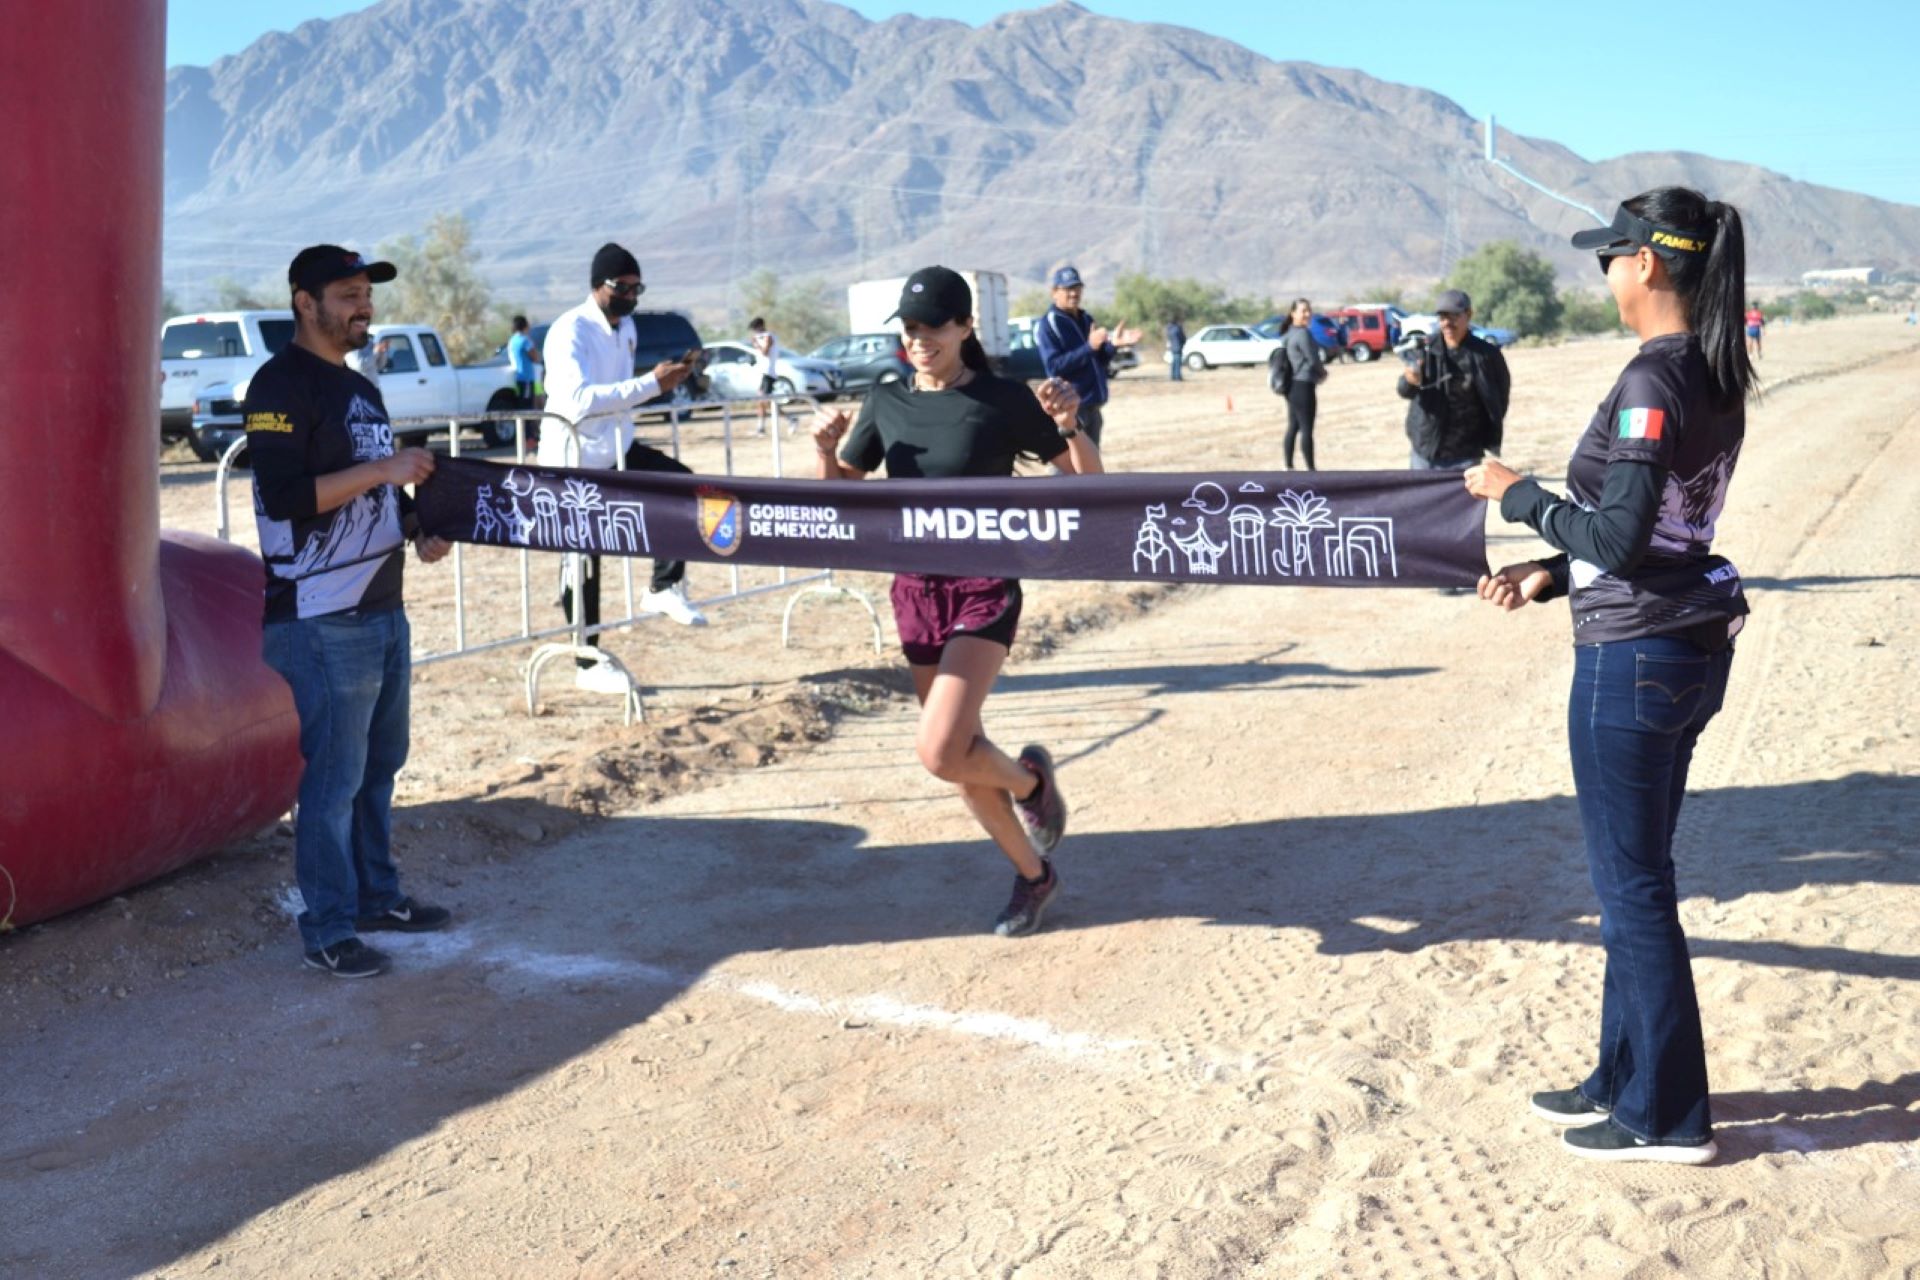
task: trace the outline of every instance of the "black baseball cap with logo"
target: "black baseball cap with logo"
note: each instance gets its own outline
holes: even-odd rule
[[[909,276],[903,288],[898,308],[889,320],[898,318],[935,326],[969,318],[973,313],[973,299],[970,287],[960,274],[945,267],[931,266],[920,270]]]
[[[318,296],[327,284],[365,273],[371,283],[384,284],[396,278],[397,270],[392,263],[382,261],[368,262],[359,253],[334,245],[316,245],[304,249],[295,256],[288,269],[288,281],[291,288]]]
[[[1708,252],[1712,241],[1712,231],[1662,226],[1637,216],[1623,204],[1617,207],[1610,225],[1576,232],[1571,238],[1572,248],[1596,251],[1603,257],[1624,256],[1644,246],[1669,259],[1688,254]]]

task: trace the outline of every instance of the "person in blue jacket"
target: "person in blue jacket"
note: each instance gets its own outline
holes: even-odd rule
[[[1078,270],[1069,264],[1056,271],[1052,279],[1052,305],[1037,325],[1036,340],[1046,374],[1069,382],[1080,396],[1079,427],[1098,447],[1103,427],[1103,407],[1108,397],[1108,376],[1116,345],[1125,346],[1139,342],[1139,331],[1126,329],[1124,323],[1111,333],[1080,307],[1084,286]]]

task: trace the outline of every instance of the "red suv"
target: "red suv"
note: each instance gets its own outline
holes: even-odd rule
[[[1367,362],[1391,352],[1400,336],[1400,309],[1387,304],[1370,304],[1340,308],[1325,313],[1343,325],[1347,339],[1347,354],[1359,362]]]

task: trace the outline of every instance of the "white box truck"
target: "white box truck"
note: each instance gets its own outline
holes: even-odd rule
[[[1005,357],[1009,351],[1008,290],[1006,277],[998,271],[958,271],[973,292],[977,334],[987,354],[997,360]],[[898,322],[888,320],[897,307],[908,277],[904,277],[857,282],[848,288],[850,332],[857,334],[898,332]]]

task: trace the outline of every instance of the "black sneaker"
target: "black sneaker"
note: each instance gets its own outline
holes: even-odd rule
[[[1622,1162],[1637,1161],[1672,1163],[1686,1165],[1702,1165],[1710,1162],[1717,1156],[1717,1145],[1710,1139],[1698,1144],[1654,1142],[1639,1138],[1609,1120],[1564,1131],[1561,1142],[1570,1153],[1585,1159]]]
[[[1558,1091],[1536,1092],[1531,1097],[1531,1109],[1534,1114],[1552,1123],[1560,1125],[1584,1125],[1591,1124],[1608,1116],[1610,1109],[1590,1101],[1577,1088]]]
[[[1067,817],[1067,806],[1059,791],[1054,763],[1048,751],[1042,746],[1031,744],[1021,750],[1017,761],[1040,779],[1040,785],[1032,797],[1016,802],[1016,808],[1029,835],[1036,847],[1043,855],[1052,852],[1057,846],[1063,834]]]
[[[305,953],[304,963],[308,966],[341,978],[369,978],[385,973],[389,967],[389,959],[385,954],[363,943],[356,937],[350,937],[334,945]]]
[[[995,922],[994,932],[1001,937],[1014,937],[1032,933],[1039,928],[1044,911],[1059,889],[1060,879],[1051,862],[1043,859],[1045,878],[1036,884],[1017,874],[1010,901]]]
[[[409,897],[404,897],[393,907],[377,916],[358,918],[355,925],[359,932],[393,931],[406,932],[428,932],[447,928],[451,921],[451,912],[445,908],[418,903]]]

